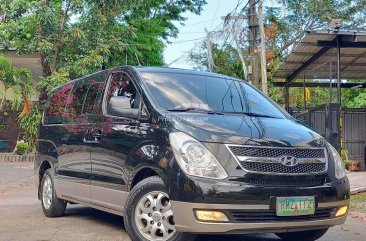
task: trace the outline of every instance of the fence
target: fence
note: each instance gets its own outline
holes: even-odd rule
[[[346,108],[341,110],[342,128],[342,135],[340,136],[338,128],[339,121],[337,117],[337,113],[340,107],[336,104],[328,104],[313,108],[297,114],[296,117],[300,119],[314,130],[326,138],[331,143],[337,147],[337,140],[342,139],[343,149],[347,149],[350,159],[361,161],[361,169],[365,170],[365,164],[366,158],[365,154],[366,144],[366,109],[356,109]]]
[[[34,154],[18,155],[10,153],[0,153],[0,162],[33,162],[35,158],[35,156]]]

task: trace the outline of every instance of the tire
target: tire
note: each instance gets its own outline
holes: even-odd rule
[[[321,229],[317,230],[313,230],[303,231],[294,232],[276,233],[276,234],[278,237],[285,241],[295,241],[293,240],[300,241],[313,241],[317,240],[323,236],[329,230],[327,229]]]
[[[41,182],[41,202],[43,211],[46,217],[59,217],[64,215],[67,204],[64,200],[58,198],[56,195],[53,177],[49,168],[44,174],[44,175]]]
[[[171,241],[193,241],[196,236],[185,233],[179,233],[175,231],[173,219],[173,215],[168,197],[163,181],[158,176],[154,176],[145,179],[138,183],[131,191],[126,201],[124,209],[124,222],[125,228],[129,236],[132,241],[149,241],[153,239],[153,236],[161,239],[158,240]],[[151,202],[152,199],[156,201]]]

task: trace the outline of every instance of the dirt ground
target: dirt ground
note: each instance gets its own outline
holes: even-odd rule
[[[69,205],[65,216],[60,218],[47,218],[43,215],[40,203],[37,198],[36,191],[33,180],[33,168],[31,164],[27,163],[8,164],[0,163],[0,241],[45,241],[49,240],[82,241],[98,240],[105,241],[130,241],[123,226],[123,220],[121,217],[78,205]],[[366,240],[366,215],[355,211],[349,215],[346,224],[331,229],[320,241],[357,241]],[[240,241],[270,241],[279,240],[274,234],[252,234],[248,235],[224,236],[201,236],[196,241],[229,241],[233,240]]]

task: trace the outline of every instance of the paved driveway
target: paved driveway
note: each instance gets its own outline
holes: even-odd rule
[[[123,227],[123,220],[121,217],[78,205],[69,205],[65,216],[60,218],[47,218],[43,215],[40,203],[36,196],[36,189],[33,184],[33,172],[32,167],[28,164],[6,164],[0,163],[0,241],[30,241],[37,240],[41,241],[52,240],[89,241],[94,240],[113,241],[117,240],[124,241],[130,241]],[[357,241],[366,240],[366,221],[352,218],[349,218],[343,226],[332,228],[320,241]],[[225,236],[201,236],[196,241],[273,241],[278,240],[274,234],[252,234],[251,235]]]

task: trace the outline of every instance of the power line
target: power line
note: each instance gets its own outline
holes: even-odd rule
[[[221,2],[221,0],[219,0],[216,8],[216,11],[215,11],[213,19],[214,19],[216,18],[217,13],[219,6]],[[214,20],[212,20],[212,21],[211,25],[210,30],[212,30]]]

